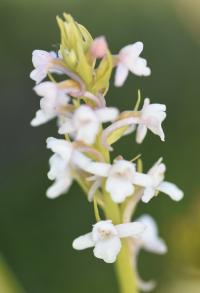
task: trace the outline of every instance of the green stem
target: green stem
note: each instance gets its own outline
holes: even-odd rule
[[[122,293],[138,293],[138,291],[136,281],[135,272],[134,272],[130,257],[130,253],[127,241],[128,240],[124,239],[122,241],[122,247],[117,259],[115,266],[117,276],[121,292]]]
[[[115,264],[116,273],[121,293],[138,293],[135,274],[134,269],[133,271],[132,261],[127,241],[126,239],[122,239],[122,247]],[[106,218],[112,220],[113,224],[120,224],[121,222],[121,215],[120,210],[118,205],[112,201],[109,194],[104,190],[104,201],[105,205],[104,207]]]

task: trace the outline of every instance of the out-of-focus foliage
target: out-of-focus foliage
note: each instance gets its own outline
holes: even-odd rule
[[[21,287],[18,283],[18,282],[15,277],[11,272],[11,270],[6,264],[2,257],[0,257],[0,292],[5,293],[24,293],[23,289]]]

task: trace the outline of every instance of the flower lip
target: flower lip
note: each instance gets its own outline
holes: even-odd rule
[[[92,235],[93,239],[95,242],[103,240],[106,240],[111,238],[115,236],[117,236],[117,231],[115,227],[112,223],[112,221],[108,220],[106,221],[101,221],[97,223],[93,226]]]

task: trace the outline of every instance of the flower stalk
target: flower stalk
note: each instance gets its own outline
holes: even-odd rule
[[[136,275],[134,270],[133,265],[131,262],[132,256],[126,239],[122,239],[122,247],[117,259],[115,263],[115,269],[118,282],[120,290],[121,293],[138,293],[136,278]],[[105,190],[104,194],[105,210],[105,214],[107,219],[112,219],[113,223],[117,224],[121,223],[121,215],[119,207],[111,200],[109,195]]]

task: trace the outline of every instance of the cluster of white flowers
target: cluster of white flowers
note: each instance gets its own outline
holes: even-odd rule
[[[104,209],[103,193],[107,193],[115,205],[122,204],[128,205],[129,199],[140,200],[147,203],[160,192],[167,194],[171,199],[178,201],[182,199],[183,193],[177,186],[164,180],[166,167],[160,158],[146,174],[139,170],[136,163],[126,160],[121,156],[116,158],[110,164],[109,151],[113,143],[128,133],[136,130],[136,143],[142,143],[148,130],[157,135],[164,141],[165,137],[161,124],[166,117],[166,106],[162,104],[151,104],[149,98],[145,98],[143,107],[139,110],[125,111],[121,113],[117,108],[107,107],[105,98],[106,88],[111,75],[106,81],[101,79],[102,87],[97,91],[83,79],[81,69],[79,75],[78,65],[68,66],[64,57],[64,52],[73,65],[77,57],[72,49],[63,51],[57,53],[38,50],[34,50],[32,61],[35,68],[29,76],[37,83],[34,89],[37,95],[41,97],[40,108],[31,122],[31,126],[37,126],[45,123],[57,117],[58,135],[64,135],[64,138],[55,138],[51,137],[47,139],[47,148],[54,153],[49,161],[50,169],[47,177],[55,182],[47,191],[47,197],[55,198],[67,192],[74,178],[87,194],[90,201],[94,200]],[[140,249],[162,254],[167,251],[166,245],[163,240],[159,238],[155,222],[150,216],[144,215],[135,222],[113,224],[112,219],[99,220],[93,227],[92,232],[79,237],[73,242],[73,247],[78,250],[94,247],[94,255],[108,263],[115,262],[122,245],[120,238],[128,238],[128,242],[135,252],[133,258],[133,270],[136,264],[137,255]],[[115,76],[115,86],[123,86],[129,71],[138,76],[149,76],[151,72],[146,60],[140,56],[143,49],[143,42],[137,42],[121,49],[117,55],[111,56],[112,63],[111,67],[116,67]],[[89,43],[86,54],[89,65],[98,58],[104,62],[108,62],[109,50],[105,37],[99,37]],[[152,283],[145,284],[138,279],[138,284],[145,290],[152,289]],[[64,80],[56,82],[52,74],[64,75]],[[92,65],[92,75],[98,77],[97,69]],[[43,81],[48,75],[52,81]],[[111,123],[103,129],[103,123]],[[86,31],[81,30],[86,40]],[[108,73],[102,72],[103,76]]]

